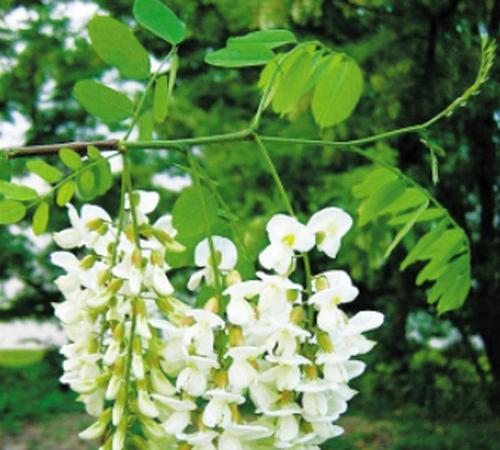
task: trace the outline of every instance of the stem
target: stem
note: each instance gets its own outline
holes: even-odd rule
[[[291,216],[296,217],[295,213],[281,179],[271,158],[265,146],[259,136],[254,132],[254,139],[258,146],[261,152],[261,154],[277,187],[286,209]],[[308,296],[312,296],[312,276],[310,262],[308,254],[303,251],[301,255],[304,262],[304,267],[306,282],[306,291]]]

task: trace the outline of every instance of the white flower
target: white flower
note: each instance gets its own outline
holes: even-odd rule
[[[265,438],[273,434],[273,430],[268,427],[260,425],[252,425],[231,423],[224,426],[224,431],[219,438],[218,446],[218,450],[247,450],[248,446],[243,443],[250,441],[253,441]]]
[[[335,258],[340,247],[342,237],[348,232],[352,225],[353,221],[349,214],[339,208],[329,207],[315,213],[310,219],[307,225],[308,230],[312,233],[316,235],[316,240],[318,248],[330,257]]]
[[[259,262],[265,268],[274,270],[280,274],[286,274],[292,266],[294,252],[308,252],[314,245],[314,236],[306,227],[293,217],[282,214],[277,214],[271,218],[266,227],[269,236],[270,244],[259,254]]]
[[[191,446],[192,450],[217,450],[213,443],[213,441],[218,435],[218,433],[214,431],[207,431],[201,432],[202,431],[190,434],[180,434],[178,437],[179,439],[187,442]]]
[[[249,361],[253,360],[265,352],[265,347],[249,347],[241,346],[230,348],[227,353],[227,356],[231,357],[233,361],[229,369],[228,375],[230,384],[235,390],[239,391],[247,387],[255,381],[259,374],[255,366]]]
[[[94,250],[101,255],[107,255],[108,251],[108,245],[112,242],[113,238],[107,229],[107,224],[111,224],[111,219],[107,212],[98,206],[87,204],[82,207],[80,218],[77,212],[73,205],[68,204],[68,215],[72,226],[54,234],[54,240],[61,248],[68,249],[79,247],[84,245]]]
[[[214,285],[215,281],[214,264],[222,273],[226,273],[233,269],[237,261],[237,250],[232,241],[224,237],[218,236],[212,236],[211,239],[207,238],[196,245],[194,258],[196,266],[203,268],[192,274],[188,282],[188,288],[194,291],[205,277],[207,285]],[[214,252],[215,261],[212,261],[212,249]]]
[[[245,402],[245,398],[238,394],[231,393],[221,389],[213,389],[207,391],[204,397],[210,399],[203,412],[202,419],[204,424],[210,428],[217,426],[223,426],[231,421],[232,417],[232,413],[229,404],[233,403],[237,404],[241,404]]]
[[[221,318],[215,314],[206,310],[194,309],[187,312],[186,315],[195,318],[196,323],[189,328],[184,335],[185,345],[187,347],[192,344],[194,346],[195,350],[198,355],[207,356],[212,355],[214,351],[213,347],[214,343],[214,334],[213,329],[222,328],[226,325]]]
[[[159,203],[160,197],[158,192],[152,191],[137,190],[132,193],[132,197],[134,200],[134,204],[137,217],[139,223],[148,223],[147,215],[154,211]],[[131,210],[130,199],[127,192],[125,195],[125,204],[124,206],[126,210]]]

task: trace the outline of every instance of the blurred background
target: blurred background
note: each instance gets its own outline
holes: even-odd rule
[[[360,391],[342,422],[347,434],[324,448],[346,449],[471,450],[498,450],[500,438],[499,246],[499,91],[498,63],[488,84],[465,108],[431,129],[428,135],[447,152],[440,160],[440,183],[433,189],[428,151],[414,134],[368,148],[431,189],[472,237],[473,288],[463,309],[440,317],[426,302],[425,287],[414,287],[416,269],[400,273],[398,266],[415,237],[409,236],[388,262],[382,256],[395,231],[383,221],[352,229],[334,266],[349,270],[362,293],[353,308],[372,308],[384,312],[387,322],[372,337],[380,343],[367,359],[368,370],[353,386]],[[155,129],[161,137],[185,137],[233,131],[246,127],[258,103],[258,69],[226,70],[207,66],[202,61],[207,50],[222,47],[227,37],[261,28],[290,28],[302,39],[317,39],[356,58],[365,74],[364,94],[353,116],[345,123],[321,133],[325,139],[355,138],[427,120],[461,93],[474,79],[479,60],[480,33],[497,36],[500,13],[499,0],[168,0],[169,4],[187,24],[189,35],[180,48],[181,65],[175,96],[166,122]],[[118,73],[101,62],[86,40],[85,23],[96,13],[108,13],[132,25],[130,0],[1,0],[0,5],[0,147],[123,136],[123,129],[95,123],[70,96],[75,80],[94,77],[136,96],[143,87],[142,83],[119,80]],[[52,282],[57,274],[47,257],[54,248],[49,235],[33,236],[28,223],[0,229],[0,448],[4,450],[89,449],[74,436],[89,421],[72,393],[58,383],[62,360],[56,349],[65,339],[52,316],[51,303],[61,299]],[[323,206],[338,205],[356,217],[357,202],[350,191],[372,169],[362,159],[325,148],[275,145],[269,147],[294,204],[303,219]],[[256,236],[262,236],[265,219],[281,209],[279,195],[252,144],[220,144],[198,149],[202,162],[241,224]],[[162,195],[161,213],[168,211],[180,190],[192,182],[176,165],[179,157],[165,152],[137,153],[133,176],[137,188],[159,190]],[[289,117],[263,116],[263,133],[300,137],[319,137],[307,107],[299,105]],[[144,30],[136,30],[140,40],[154,55],[153,67],[168,51],[165,44]],[[47,189],[35,176],[26,179],[23,161],[15,160],[14,178],[40,190]],[[99,202],[112,212],[116,212],[118,185]],[[67,221],[62,210],[51,219],[51,231],[63,228]],[[327,268],[327,261],[317,257],[315,268]],[[263,244],[256,239],[251,243],[256,249]]]

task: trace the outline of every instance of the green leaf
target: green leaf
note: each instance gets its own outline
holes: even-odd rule
[[[313,55],[307,51],[301,49],[299,54],[289,69],[285,72],[273,97],[272,104],[273,110],[277,113],[285,113],[290,111],[300,99],[305,92],[305,87],[312,73],[313,67]]]
[[[419,240],[414,247],[406,257],[403,261],[400,266],[400,270],[404,270],[410,265],[420,260],[425,259],[423,256],[425,251],[442,235],[448,224],[448,220],[442,220],[439,224],[432,229],[419,239]]]
[[[428,280],[435,280],[442,274],[445,269],[446,263],[455,256],[465,250],[466,248],[463,231],[455,228],[453,229],[447,230],[428,248],[424,251],[423,256],[430,258],[429,262],[419,273],[416,280],[416,284],[420,285]]]
[[[357,64],[353,61],[338,54],[330,57],[330,64],[322,73],[315,88],[312,101],[312,110],[315,121],[322,128],[328,127],[342,122],[350,116],[357,104],[362,93],[363,81],[362,73]]]
[[[25,201],[35,200],[38,196],[37,192],[33,189],[26,186],[19,185],[12,183],[6,181],[0,180],[0,193],[6,197],[14,200]]]
[[[37,175],[49,183],[53,184],[59,182],[63,177],[63,173],[59,169],[55,167],[50,165],[41,159],[37,158],[32,160],[27,161],[26,165],[29,171]]]
[[[358,209],[359,217],[359,225],[363,226],[375,218],[383,214],[388,207],[402,195],[405,189],[404,183],[401,180],[397,179],[383,185],[378,189],[363,202]]]
[[[0,152],[0,180],[9,181],[11,176],[11,171],[10,162],[7,156],[7,152]]]
[[[73,92],[76,99],[89,113],[101,119],[106,122],[112,123],[121,121],[132,116],[133,112],[133,104],[126,95],[93,80],[81,80],[76,83]]]
[[[25,217],[26,213],[26,207],[21,203],[17,201],[11,200],[0,200],[0,224],[5,225],[14,224],[19,222]]]
[[[75,151],[69,148],[61,148],[58,153],[61,160],[68,168],[74,171],[80,169],[83,165],[80,155]]]
[[[97,195],[95,187],[95,175],[91,169],[87,169],[78,176],[77,177],[76,182],[79,194],[83,200],[89,200],[93,199]]]
[[[172,10],[159,0],[135,0],[133,10],[134,16],[139,24],[159,37],[172,44],[178,44],[184,40],[186,31],[185,25],[175,14]]]
[[[102,156],[100,150],[96,147],[92,145],[89,145],[87,148],[87,154],[90,160],[98,160],[103,157]]]
[[[440,218],[445,215],[446,212],[442,209],[438,208],[430,208],[426,210],[418,217],[416,222],[421,222],[433,220]],[[388,225],[395,226],[400,225],[406,223],[410,219],[413,214],[412,212],[408,212],[410,213],[403,214],[395,217],[389,220]]]
[[[273,49],[288,44],[297,42],[294,34],[287,30],[277,29],[275,30],[263,30],[249,33],[243,36],[233,37],[228,40],[227,44],[228,48],[234,45],[251,44],[261,44],[271,49]]]
[[[379,168],[370,172],[363,182],[353,187],[352,190],[353,196],[356,198],[362,198],[370,196],[373,192],[381,187],[385,184],[398,179],[397,175],[387,169],[383,168]]]
[[[213,230],[218,218],[216,213],[217,209],[217,201],[209,191],[204,188],[201,190],[208,215],[207,219],[205,217],[200,189],[196,187],[189,187],[184,189],[174,205],[172,212],[172,222],[174,227],[178,232],[176,239],[182,244],[188,246],[196,244],[207,236],[207,221],[208,219],[208,226]]]
[[[76,184],[73,180],[69,180],[62,185],[58,190],[56,200],[57,205],[61,207],[65,205],[71,201],[76,190]]]
[[[88,23],[88,30],[92,45],[100,57],[108,64],[117,68],[122,76],[126,78],[139,79],[143,79],[148,77],[150,70],[150,64],[149,57],[145,49],[137,39],[129,27],[110,17],[104,16],[96,16]]]
[[[250,44],[246,45],[239,45],[209,53],[205,57],[205,63],[216,66],[234,68],[261,65],[265,64],[274,58],[274,53],[266,46],[259,44]]]
[[[139,140],[151,140],[153,136],[154,128],[153,114],[150,109],[140,116],[138,123],[139,129]]]
[[[43,234],[46,230],[48,224],[49,218],[49,211],[50,213],[49,204],[43,200],[37,207],[33,215],[32,222],[32,228],[35,235],[39,235]]]
[[[94,165],[93,171],[95,179],[95,187],[98,195],[102,195],[106,193],[111,187],[113,183],[113,178],[109,161],[106,159],[101,157],[101,161],[95,166]]]
[[[31,349],[27,348],[20,348],[12,349],[2,348],[0,351],[0,366],[5,367],[12,367],[16,368],[19,367],[28,366],[40,362],[43,358],[45,354],[45,350],[41,348],[35,348]]]
[[[167,76],[163,75],[156,80],[153,98],[153,116],[155,121],[161,123],[166,119],[168,110],[168,85]]]
[[[411,215],[411,216],[405,224],[403,228],[399,231],[387,249],[384,255],[384,258],[388,258],[392,252],[399,243],[406,235],[411,229],[414,225],[421,214],[425,211],[429,204],[429,200],[425,199],[427,200],[415,211]]]
[[[409,210],[419,206],[428,200],[428,197],[420,190],[416,188],[411,187],[406,189],[404,193],[394,202],[385,210],[387,214],[400,214],[401,212]],[[411,215],[414,213],[410,212],[409,214]]]

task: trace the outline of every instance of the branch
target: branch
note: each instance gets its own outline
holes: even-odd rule
[[[116,139],[109,139],[111,140],[106,140],[83,142],[71,142],[54,144],[29,146],[6,149],[0,150],[1,153],[6,153],[8,159],[30,156],[44,156],[58,153],[61,148],[69,148],[79,153],[85,153],[88,146],[93,146],[104,151],[119,151],[120,141]]]

